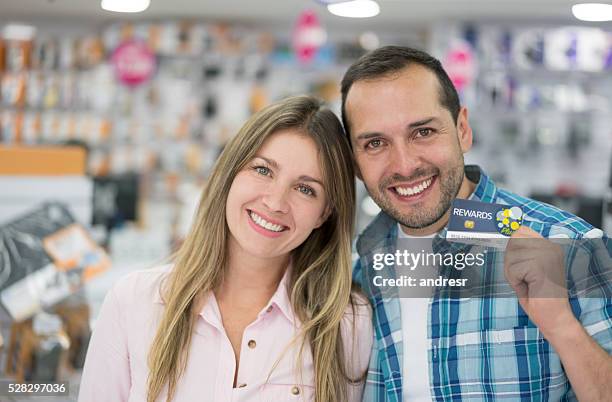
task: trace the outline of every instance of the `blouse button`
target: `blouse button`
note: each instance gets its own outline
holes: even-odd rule
[[[298,386],[294,386],[293,388],[292,386],[291,393],[294,395],[299,395],[300,393],[300,388]]]
[[[251,339],[251,340],[248,341],[248,347],[252,349],[254,349],[256,346],[256,341]]]

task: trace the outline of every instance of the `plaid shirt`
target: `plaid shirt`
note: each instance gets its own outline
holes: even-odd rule
[[[431,299],[428,314],[428,344],[430,391],[435,401],[486,401],[509,400],[536,401],[567,401],[576,399],[559,357],[537,328],[529,319],[514,297],[447,298],[436,296]],[[375,337],[364,394],[363,402],[402,402],[402,363],[403,355],[400,299],[384,297],[370,287],[369,298],[373,306]],[[524,214],[523,223],[545,237],[563,237],[574,239],[601,237],[603,252],[589,254],[590,267],[609,267],[611,246],[607,236],[576,216],[546,204],[520,196],[499,188],[476,166],[466,166],[466,176],[479,184],[469,199],[520,207]],[[368,265],[368,254],[381,248],[396,249],[398,223],[382,211],[358,238],[357,245],[358,259],[353,272],[354,281],[363,286],[373,268]],[[574,313],[594,340],[612,354],[612,300],[609,286],[602,298],[569,298]],[[503,275],[503,261],[490,252],[487,256],[487,267],[493,267]],[[445,238],[445,228],[437,238]],[[405,373],[409,385],[411,373]]]

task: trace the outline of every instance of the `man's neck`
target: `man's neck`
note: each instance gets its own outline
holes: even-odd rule
[[[450,212],[450,207],[449,210],[439,219],[434,223],[426,227],[417,229],[411,228],[401,225],[400,226],[401,230],[407,235],[411,236],[424,237],[434,234],[442,230],[448,223]],[[477,184],[469,180],[465,174],[462,183],[456,197],[455,198],[465,199],[469,198],[476,188]]]

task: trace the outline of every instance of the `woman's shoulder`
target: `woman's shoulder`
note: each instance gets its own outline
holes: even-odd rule
[[[346,307],[344,318],[353,321],[358,322],[365,320],[370,322],[372,317],[372,309],[367,297],[358,291],[352,291],[351,294],[351,303]]]
[[[348,333],[355,332],[356,337],[362,334],[367,334],[367,329],[372,327],[372,308],[367,298],[361,293],[354,290],[351,294],[351,301],[345,310],[345,311],[342,323],[343,331]]]
[[[351,296],[352,301],[347,308],[341,324],[341,332],[344,345],[344,349],[350,375],[355,378],[360,377],[367,369],[374,336],[372,320],[372,310],[368,299],[362,294],[358,292],[353,292]]]
[[[116,281],[111,290],[114,294],[116,298],[125,303],[148,301],[154,302],[161,301],[160,290],[160,285],[162,281],[170,272],[173,264],[169,264],[147,269],[143,269],[131,272]]]

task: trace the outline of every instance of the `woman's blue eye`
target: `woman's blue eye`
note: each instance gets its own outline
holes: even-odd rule
[[[315,193],[313,189],[307,186],[301,185],[298,188],[300,192],[301,192],[306,195],[313,196],[315,195]]]
[[[257,166],[253,169],[258,173],[265,176],[268,176],[270,172],[270,169],[266,167],[262,166]]]

